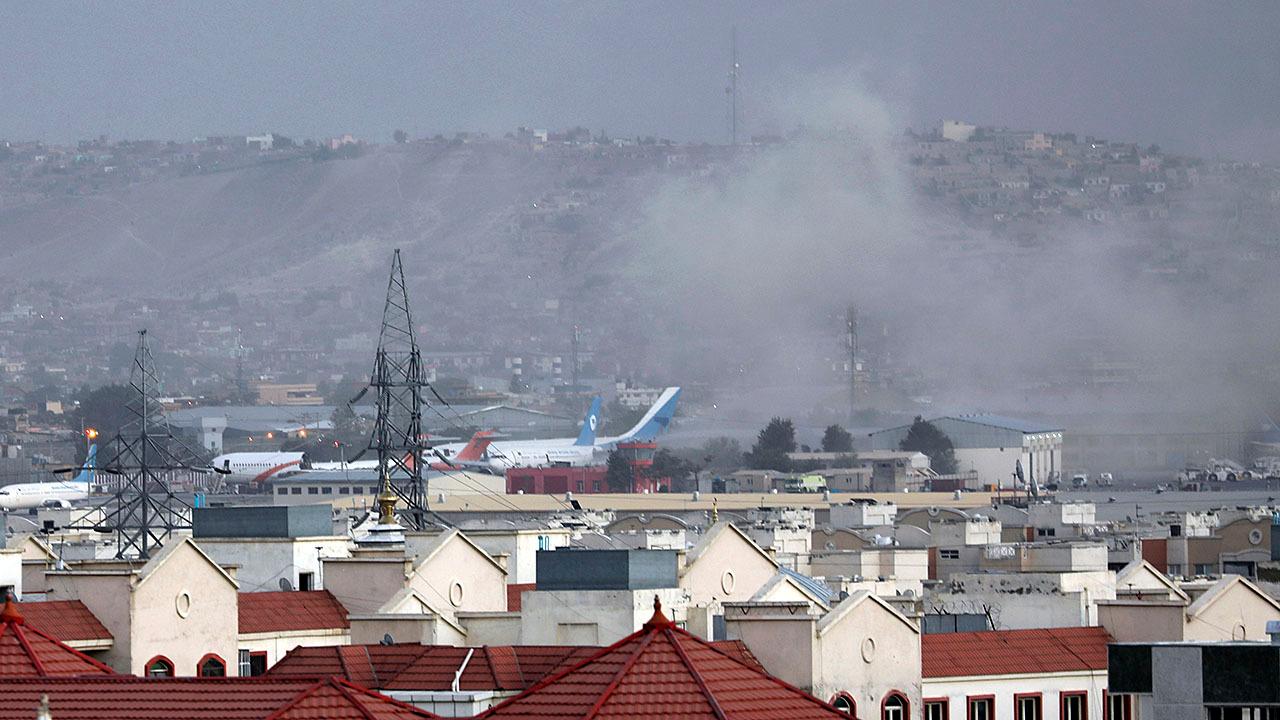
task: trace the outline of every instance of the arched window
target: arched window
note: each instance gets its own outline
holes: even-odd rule
[[[174,665],[169,659],[163,656],[157,656],[148,661],[145,667],[145,674],[149,677],[174,677]]]
[[[856,701],[848,692],[842,691],[832,697],[830,702],[833,707],[851,716],[856,718]]]
[[[896,691],[891,691],[885,698],[882,704],[882,720],[908,720],[909,716],[909,704],[906,698],[900,693]]]
[[[214,654],[208,654],[201,659],[197,665],[197,674],[201,677],[226,677],[226,662],[220,657]]]

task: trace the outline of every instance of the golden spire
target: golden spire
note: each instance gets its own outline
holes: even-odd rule
[[[718,499],[713,497],[713,504],[711,516],[711,522],[713,526],[718,522]]]

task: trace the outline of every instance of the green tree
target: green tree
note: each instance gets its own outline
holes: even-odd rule
[[[735,471],[743,466],[743,452],[738,441],[728,437],[713,437],[705,442],[701,449],[701,458],[705,469],[721,472]]]
[[[393,137],[395,144],[403,144],[407,142],[408,138],[407,133],[400,129],[394,130]]]
[[[932,469],[940,474],[946,475],[955,474],[958,468],[951,439],[930,422],[924,420],[916,415],[906,437],[899,444],[900,450],[922,452],[930,458]]]
[[[832,424],[826,428],[821,443],[823,452],[833,452],[848,453],[853,451],[853,439],[851,434],[838,424]]]
[[[610,492],[619,493],[632,492],[634,478],[632,465],[624,455],[615,449],[609,452],[606,467],[605,483]]]
[[[683,485],[686,480],[694,474],[697,468],[693,463],[664,448],[657,451],[654,456],[652,464],[646,473],[652,478],[668,478],[672,480],[673,485]]]
[[[759,432],[757,441],[748,455],[748,464],[754,469],[769,469],[786,472],[791,470],[792,464],[787,454],[796,451],[795,431],[792,420],[775,417]]]

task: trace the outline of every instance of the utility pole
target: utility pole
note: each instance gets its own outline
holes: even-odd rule
[[[81,527],[115,535],[116,557],[146,559],[177,531],[190,530],[192,508],[174,493],[172,485],[176,471],[211,472],[201,459],[201,455],[177,438],[169,426],[159,399],[162,390],[145,330],[140,331],[130,376],[130,387],[134,395],[126,404],[130,419],[110,441],[113,453],[109,460],[101,464],[101,471],[118,479],[115,492],[89,514]]]
[[[736,147],[738,143],[738,86],[739,66],[737,55],[736,24],[731,31],[731,53],[729,73],[729,84],[726,90],[730,107],[730,125],[731,145]]]
[[[425,404],[423,367],[411,317],[400,252],[397,248],[393,256],[377,352],[369,387],[376,392],[377,417],[369,448],[377,452],[379,473],[379,503],[385,517],[399,500],[403,505],[402,520],[414,530],[427,527],[427,490],[422,468],[425,449],[421,412]]]
[[[580,365],[579,358],[580,336],[580,326],[576,323],[572,326],[571,335],[571,392],[575,394],[579,393],[579,371]]]

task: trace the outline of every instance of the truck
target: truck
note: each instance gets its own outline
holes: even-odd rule
[[[822,475],[814,474],[810,474],[794,478],[787,479],[784,483],[784,491],[788,493],[819,493],[824,492],[827,488],[825,479]]]
[[[1089,477],[1087,473],[1083,472],[1077,472],[1072,475],[1071,485],[1073,489],[1084,489],[1088,487],[1089,483]]]

